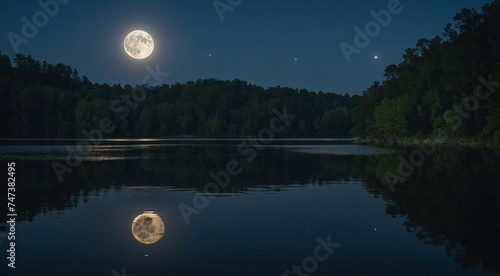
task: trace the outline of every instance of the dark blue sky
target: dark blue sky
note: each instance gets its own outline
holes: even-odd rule
[[[171,74],[165,79],[165,84],[205,78],[232,79],[237,78],[265,87],[278,85],[327,92],[358,94],[374,81],[383,79],[383,72],[386,65],[400,62],[405,49],[414,46],[418,38],[439,35],[455,14],[465,7],[480,9],[482,5],[492,1],[476,0],[439,0],[435,1],[399,0],[402,12],[392,15],[388,25],[380,28],[380,33],[372,37],[370,43],[358,53],[351,56],[352,62],[348,63],[339,46],[343,41],[354,46],[355,27],[365,28],[367,23],[374,20],[369,11],[387,10],[388,3],[395,0],[358,1],[354,0],[280,0],[218,0],[222,3],[241,3],[223,14],[224,20],[220,19],[211,0],[132,1],[128,0],[104,1],[69,0],[67,4],[59,4],[59,11],[44,24],[42,15],[38,17],[40,27],[34,36],[18,46],[20,53],[53,63],[63,63],[78,69],[80,75],[86,75],[95,82],[140,84],[147,73],[146,66],[154,68],[158,65],[161,71],[167,71]],[[13,58],[15,51],[8,37],[9,32],[22,36],[23,16],[33,23],[33,16],[42,9],[37,1],[1,0],[0,5],[0,51]],[[155,52],[146,60],[134,60],[126,55],[123,49],[123,40],[127,33],[135,29],[142,29],[150,33],[155,41]],[[40,0],[45,3],[56,0]]]

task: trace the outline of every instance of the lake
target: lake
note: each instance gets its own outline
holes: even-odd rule
[[[1,223],[1,249],[4,255],[0,274],[59,275],[84,274],[88,275],[243,274],[287,275],[328,274],[500,274],[500,151],[490,149],[464,149],[442,146],[416,159],[412,153],[416,147],[394,149],[354,144],[351,139],[287,139],[262,142],[233,139],[138,139],[134,140],[114,139],[80,150],[76,147],[78,140],[1,140],[0,152],[6,182],[9,163],[15,162],[15,198],[11,202],[4,195],[0,202],[4,207],[10,202],[15,205],[15,235],[7,223]],[[15,268],[10,268],[4,254],[10,247],[8,238],[15,236]],[[387,185],[393,179],[403,180],[395,185]],[[410,167],[400,159],[419,164]]]

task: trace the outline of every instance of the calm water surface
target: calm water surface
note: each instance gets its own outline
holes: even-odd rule
[[[399,156],[407,156],[413,149],[390,149],[352,144],[350,140],[281,140],[265,145],[244,140],[138,140],[110,140],[84,151],[68,153],[68,146],[75,148],[76,141],[2,141],[0,153],[5,172],[8,162],[16,162],[16,269],[10,269],[4,256],[0,273],[36,275],[49,274],[133,275],[158,274],[260,274],[281,275],[295,266],[306,274],[500,274],[500,222],[499,153],[493,150],[438,148],[402,183],[392,188],[384,184],[388,173],[398,173]],[[63,183],[59,181],[52,167],[54,161],[66,165],[68,156],[78,165],[62,175]],[[2,257],[7,249],[8,227],[4,222],[0,227]],[[8,205],[5,197],[0,200],[1,205]],[[336,244],[325,249],[324,243]]]

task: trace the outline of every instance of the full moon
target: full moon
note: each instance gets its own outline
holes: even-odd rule
[[[151,211],[145,211],[144,213],[138,216],[133,220],[131,229],[134,237],[140,242],[144,244],[152,244],[157,242],[161,239],[164,234],[165,226],[162,219],[159,215],[155,214]]]
[[[124,49],[128,55],[135,59],[142,59],[146,58],[153,52],[154,48],[154,42],[151,36],[147,32],[140,30],[134,30],[127,35],[124,40]]]

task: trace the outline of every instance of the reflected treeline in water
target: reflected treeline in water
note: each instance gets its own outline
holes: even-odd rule
[[[237,160],[243,170],[237,175],[231,176],[229,186],[220,189],[221,193],[227,194],[244,192],[251,188],[258,187],[277,192],[291,185],[322,184],[333,181],[347,181],[354,178],[360,179],[366,160],[364,156],[334,155],[316,155],[293,152],[277,148],[268,148],[257,150],[258,154],[255,159],[248,161],[248,156],[239,154],[237,146],[219,145],[195,145],[183,146],[178,145],[170,147],[144,147],[140,149],[110,151],[108,147],[100,153],[93,153],[88,156],[94,159],[104,161],[84,161],[70,173],[65,173],[63,183],[59,182],[51,166],[52,160],[24,160],[16,161],[17,180],[16,193],[16,204],[19,220],[32,220],[36,215],[55,210],[70,209],[86,201],[89,196],[100,191],[121,187],[153,186],[202,191],[206,183],[213,182],[209,172],[217,173],[226,169],[226,164],[231,160]],[[121,159],[115,159],[119,155]]]
[[[392,188],[384,182],[387,172],[397,173],[400,162],[396,156],[371,156],[366,168],[367,174],[364,178],[368,190],[376,197],[382,197],[387,203],[386,212],[393,217],[400,216],[406,217],[405,227],[409,231],[414,232],[417,238],[424,243],[439,246],[444,246],[450,256],[465,269],[480,266],[491,272],[500,273],[500,188],[499,184],[500,176],[500,151],[477,149],[458,150],[454,148],[439,148],[418,167],[411,176],[407,177],[404,183],[400,183]],[[411,149],[401,155],[408,157]]]
[[[406,218],[405,227],[425,243],[443,247],[465,269],[478,266],[495,273],[500,273],[500,189],[498,182],[500,178],[500,151],[474,149],[438,148],[401,184],[394,186],[394,190],[384,182],[387,172],[398,173],[399,154],[357,155],[303,153],[279,147],[270,147],[255,151],[259,154],[252,160],[247,160],[248,156],[240,154],[236,145],[176,145],[172,146],[143,146],[132,149],[125,147],[97,149],[89,155],[91,159],[83,162],[70,173],[64,174],[64,182],[59,182],[51,166],[52,160],[11,160],[16,162],[16,204],[19,220],[32,220],[38,215],[57,210],[71,209],[85,203],[92,195],[126,187],[160,188],[202,191],[205,184],[213,181],[209,172],[217,173],[226,169],[226,164],[231,160],[237,161],[242,167],[241,173],[232,177],[228,186],[219,192],[223,195],[242,193],[258,188],[259,192],[279,192],[303,185],[328,185],[338,183],[355,184],[361,179],[368,192],[387,201],[386,213],[394,217],[401,216]],[[400,153],[406,158],[412,149]]]

